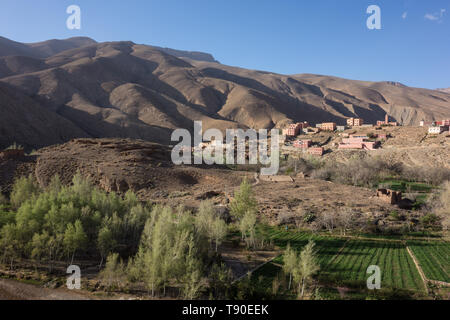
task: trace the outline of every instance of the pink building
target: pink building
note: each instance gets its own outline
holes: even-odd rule
[[[304,123],[300,123],[290,124],[288,128],[283,130],[283,135],[293,137],[299,135],[302,130],[303,129],[308,127],[310,125],[306,122],[302,122]]]
[[[312,155],[322,156],[324,152],[324,148],[322,147],[317,147],[315,148],[310,148],[308,149],[308,153]]]
[[[362,126],[364,124],[364,120],[361,118],[350,118],[348,119],[347,120],[347,125],[351,127],[356,126]]]
[[[398,123],[396,122],[389,122],[389,118],[388,114],[386,114],[385,119],[384,121],[377,121],[377,126],[387,125],[390,126],[398,126]]]
[[[342,143],[340,143],[338,149],[358,149],[373,150],[377,147],[377,142],[368,141],[364,141],[368,138],[366,137],[349,137],[351,138],[346,138],[342,139]]]
[[[312,143],[312,141],[310,140],[296,140],[293,145],[294,147],[299,148],[306,149],[310,147]]]
[[[332,122],[328,123],[322,123],[320,129],[324,131],[335,131],[336,129],[337,124]]]

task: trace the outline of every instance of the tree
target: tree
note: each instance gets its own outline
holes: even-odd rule
[[[257,203],[253,196],[252,189],[250,183],[245,178],[240,186],[240,189],[236,192],[233,200],[230,205],[231,214],[235,219],[239,220],[248,212],[253,213],[257,213]]]
[[[218,218],[216,218],[213,223],[212,226],[212,238],[214,239],[215,245],[215,251],[217,252],[220,245],[225,238],[227,234],[227,224],[222,219]]]
[[[42,234],[38,234],[38,233],[34,234],[32,241],[32,251],[31,256],[33,259],[37,259],[40,263],[41,259],[44,259],[49,258],[48,251],[48,245],[50,238],[49,234],[45,230]]]
[[[184,298],[188,300],[192,300],[196,298],[199,294],[202,288],[205,286],[205,282],[202,276],[202,268],[201,263],[198,257],[197,251],[193,237],[191,236],[188,243],[188,249],[185,261],[185,269],[186,273],[184,281],[184,289],[183,287],[184,294]]]
[[[105,268],[100,272],[100,277],[102,282],[108,290],[112,290],[120,287],[124,279],[125,269],[123,262],[119,259],[119,254],[113,253],[107,256]]]
[[[116,245],[116,241],[114,238],[113,234],[110,229],[106,226],[104,226],[99,232],[98,237],[97,244],[98,242],[97,246],[101,255],[101,260],[99,268],[101,268],[103,263],[104,257],[108,257],[108,256],[114,249]]]
[[[231,269],[227,267],[224,263],[219,263],[221,264],[214,263],[211,269],[209,276],[210,283],[210,287],[213,291],[215,299],[224,299],[228,296],[229,290],[232,284],[233,276]]]
[[[47,245],[49,264],[49,271],[52,272],[53,266],[53,260],[57,260],[61,257],[63,249],[64,235],[64,234],[60,233],[62,234],[57,234],[54,236],[50,236]]]
[[[241,220],[239,224],[239,229],[241,233],[242,238],[246,243],[248,247],[256,245],[255,244],[255,234],[256,218],[256,214],[251,211],[247,211]]]
[[[17,234],[18,232],[17,227],[13,224],[6,224],[2,229],[0,233],[0,247],[3,251],[3,256],[2,261],[7,261],[9,258],[11,271],[13,268],[14,260],[20,256],[21,249],[21,245],[17,239],[18,238]]]
[[[64,242],[65,248],[67,253],[72,255],[70,264],[73,264],[73,260],[76,252],[79,249],[83,249],[86,245],[88,241],[87,237],[84,231],[80,220],[76,220],[74,225],[70,223],[67,227],[64,236]]]
[[[285,252],[283,256],[284,266],[283,264],[283,269],[286,274],[289,274],[289,282],[288,289],[290,289],[292,280],[293,274],[298,266],[299,262],[298,261],[299,259],[297,254],[294,249],[291,248],[290,243],[288,243]]]
[[[10,197],[11,203],[13,207],[17,209],[26,201],[31,199],[39,193],[39,186],[31,174],[27,177],[22,177],[16,180],[13,187]]]
[[[219,244],[221,244],[227,233],[227,226],[225,222],[216,214],[212,201],[204,201],[200,203],[199,209],[197,215],[195,219],[195,223],[198,233],[204,236],[209,239],[210,245],[214,240],[215,244],[215,251],[217,252]]]
[[[432,203],[433,211],[436,215],[440,217],[442,225],[445,231],[450,228],[450,181],[446,181],[446,182],[442,184],[439,194],[434,198],[431,199]]]
[[[354,222],[354,213],[352,209],[348,208],[342,208],[337,215],[336,222],[337,224],[340,228],[344,236],[346,235],[346,231],[351,227]]]
[[[320,266],[318,262],[317,254],[315,250],[315,245],[314,241],[310,240],[303,250],[302,250],[300,254],[298,267],[294,270],[294,279],[298,284],[298,290],[300,293],[300,297],[304,297],[304,291],[306,283],[320,270]]]
[[[198,233],[204,236],[212,241],[212,226],[214,222],[215,218],[215,212],[214,207],[212,201],[201,201],[195,220],[195,223]]]
[[[331,233],[332,233],[336,226],[336,215],[334,212],[324,211],[323,213],[318,216],[318,222],[323,226]]]

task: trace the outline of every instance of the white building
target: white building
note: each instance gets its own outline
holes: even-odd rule
[[[445,131],[447,131],[449,130],[449,126],[430,126],[428,132],[430,134],[439,134]]]

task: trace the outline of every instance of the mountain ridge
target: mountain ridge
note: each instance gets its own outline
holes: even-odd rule
[[[408,87],[395,82],[377,82],[349,80],[331,76],[307,74],[286,75],[228,66],[218,63],[210,54],[167,49],[124,41],[98,43],[89,38],[72,38],[64,40],[52,40],[31,44],[23,44],[4,38],[0,38],[0,84],[19,93],[0,99],[0,113],[11,112],[7,105],[17,105],[26,98],[28,102],[15,117],[0,118],[0,128],[5,128],[0,146],[4,146],[14,141],[32,147],[37,146],[35,140],[26,140],[33,134],[17,135],[10,124],[27,122],[32,128],[39,127],[38,133],[42,136],[40,146],[63,142],[78,135],[83,137],[102,138],[116,137],[141,139],[161,143],[170,143],[170,132],[176,128],[192,129],[193,121],[203,120],[204,129],[215,128],[222,130],[229,128],[281,128],[292,122],[307,121],[313,124],[328,121],[344,124],[347,117],[362,117],[366,123],[373,123],[384,118],[386,112],[394,120],[406,125],[416,124],[421,120],[437,120],[450,116],[450,93],[433,90]],[[39,108],[43,108],[49,119],[43,128],[42,122],[33,123],[32,119]],[[59,134],[44,135],[45,129]],[[63,134],[66,128],[68,135]]]

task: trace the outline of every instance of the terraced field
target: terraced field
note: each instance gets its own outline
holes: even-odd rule
[[[271,239],[274,243],[276,245],[282,248],[286,247],[288,243],[294,248],[299,251],[305,246],[310,239],[315,241],[317,250],[319,255],[319,264],[324,268],[343,246],[346,240],[324,236],[320,236],[302,232],[288,231],[280,228],[264,226],[259,226],[258,233],[263,234],[266,239]],[[273,261],[277,263],[282,263],[282,258],[281,256]]]
[[[378,265],[381,270],[381,288],[388,288],[403,289],[415,292],[424,292],[424,285],[417,269],[404,244],[398,241],[348,240],[293,231],[289,231],[276,227],[260,226],[258,232],[273,240],[274,244],[283,248],[289,243],[299,252],[309,239],[315,240],[321,268],[319,279],[321,283],[333,283],[337,286],[349,286],[355,288],[366,288],[366,281],[369,276],[366,272],[369,265]],[[280,273],[284,257],[280,256],[256,271],[251,277],[257,286],[266,290],[270,290],[274,278]],[[448,266],[448,262],[440,260],[443,264]]]
[[[401,289],[407,289],[417,291],[421,291],[425,289],[419,273],[407,251],[405,245],[399,242],[381,241],[356,241],[349,241],[339,256],[330,264],[325,272],[334,276],[334,278],[341,279],[343,283],[350,282],[357,284],[364,285],[368,277],[366,273],[367,268],[371,265],[376,265],[380,267],[381,273],[381,287],[387,287]]]
[[[450,243],[446,242],[442,242],[408,241],[408,245],[418,260],[425,275],[429,279],[450,283]]]

